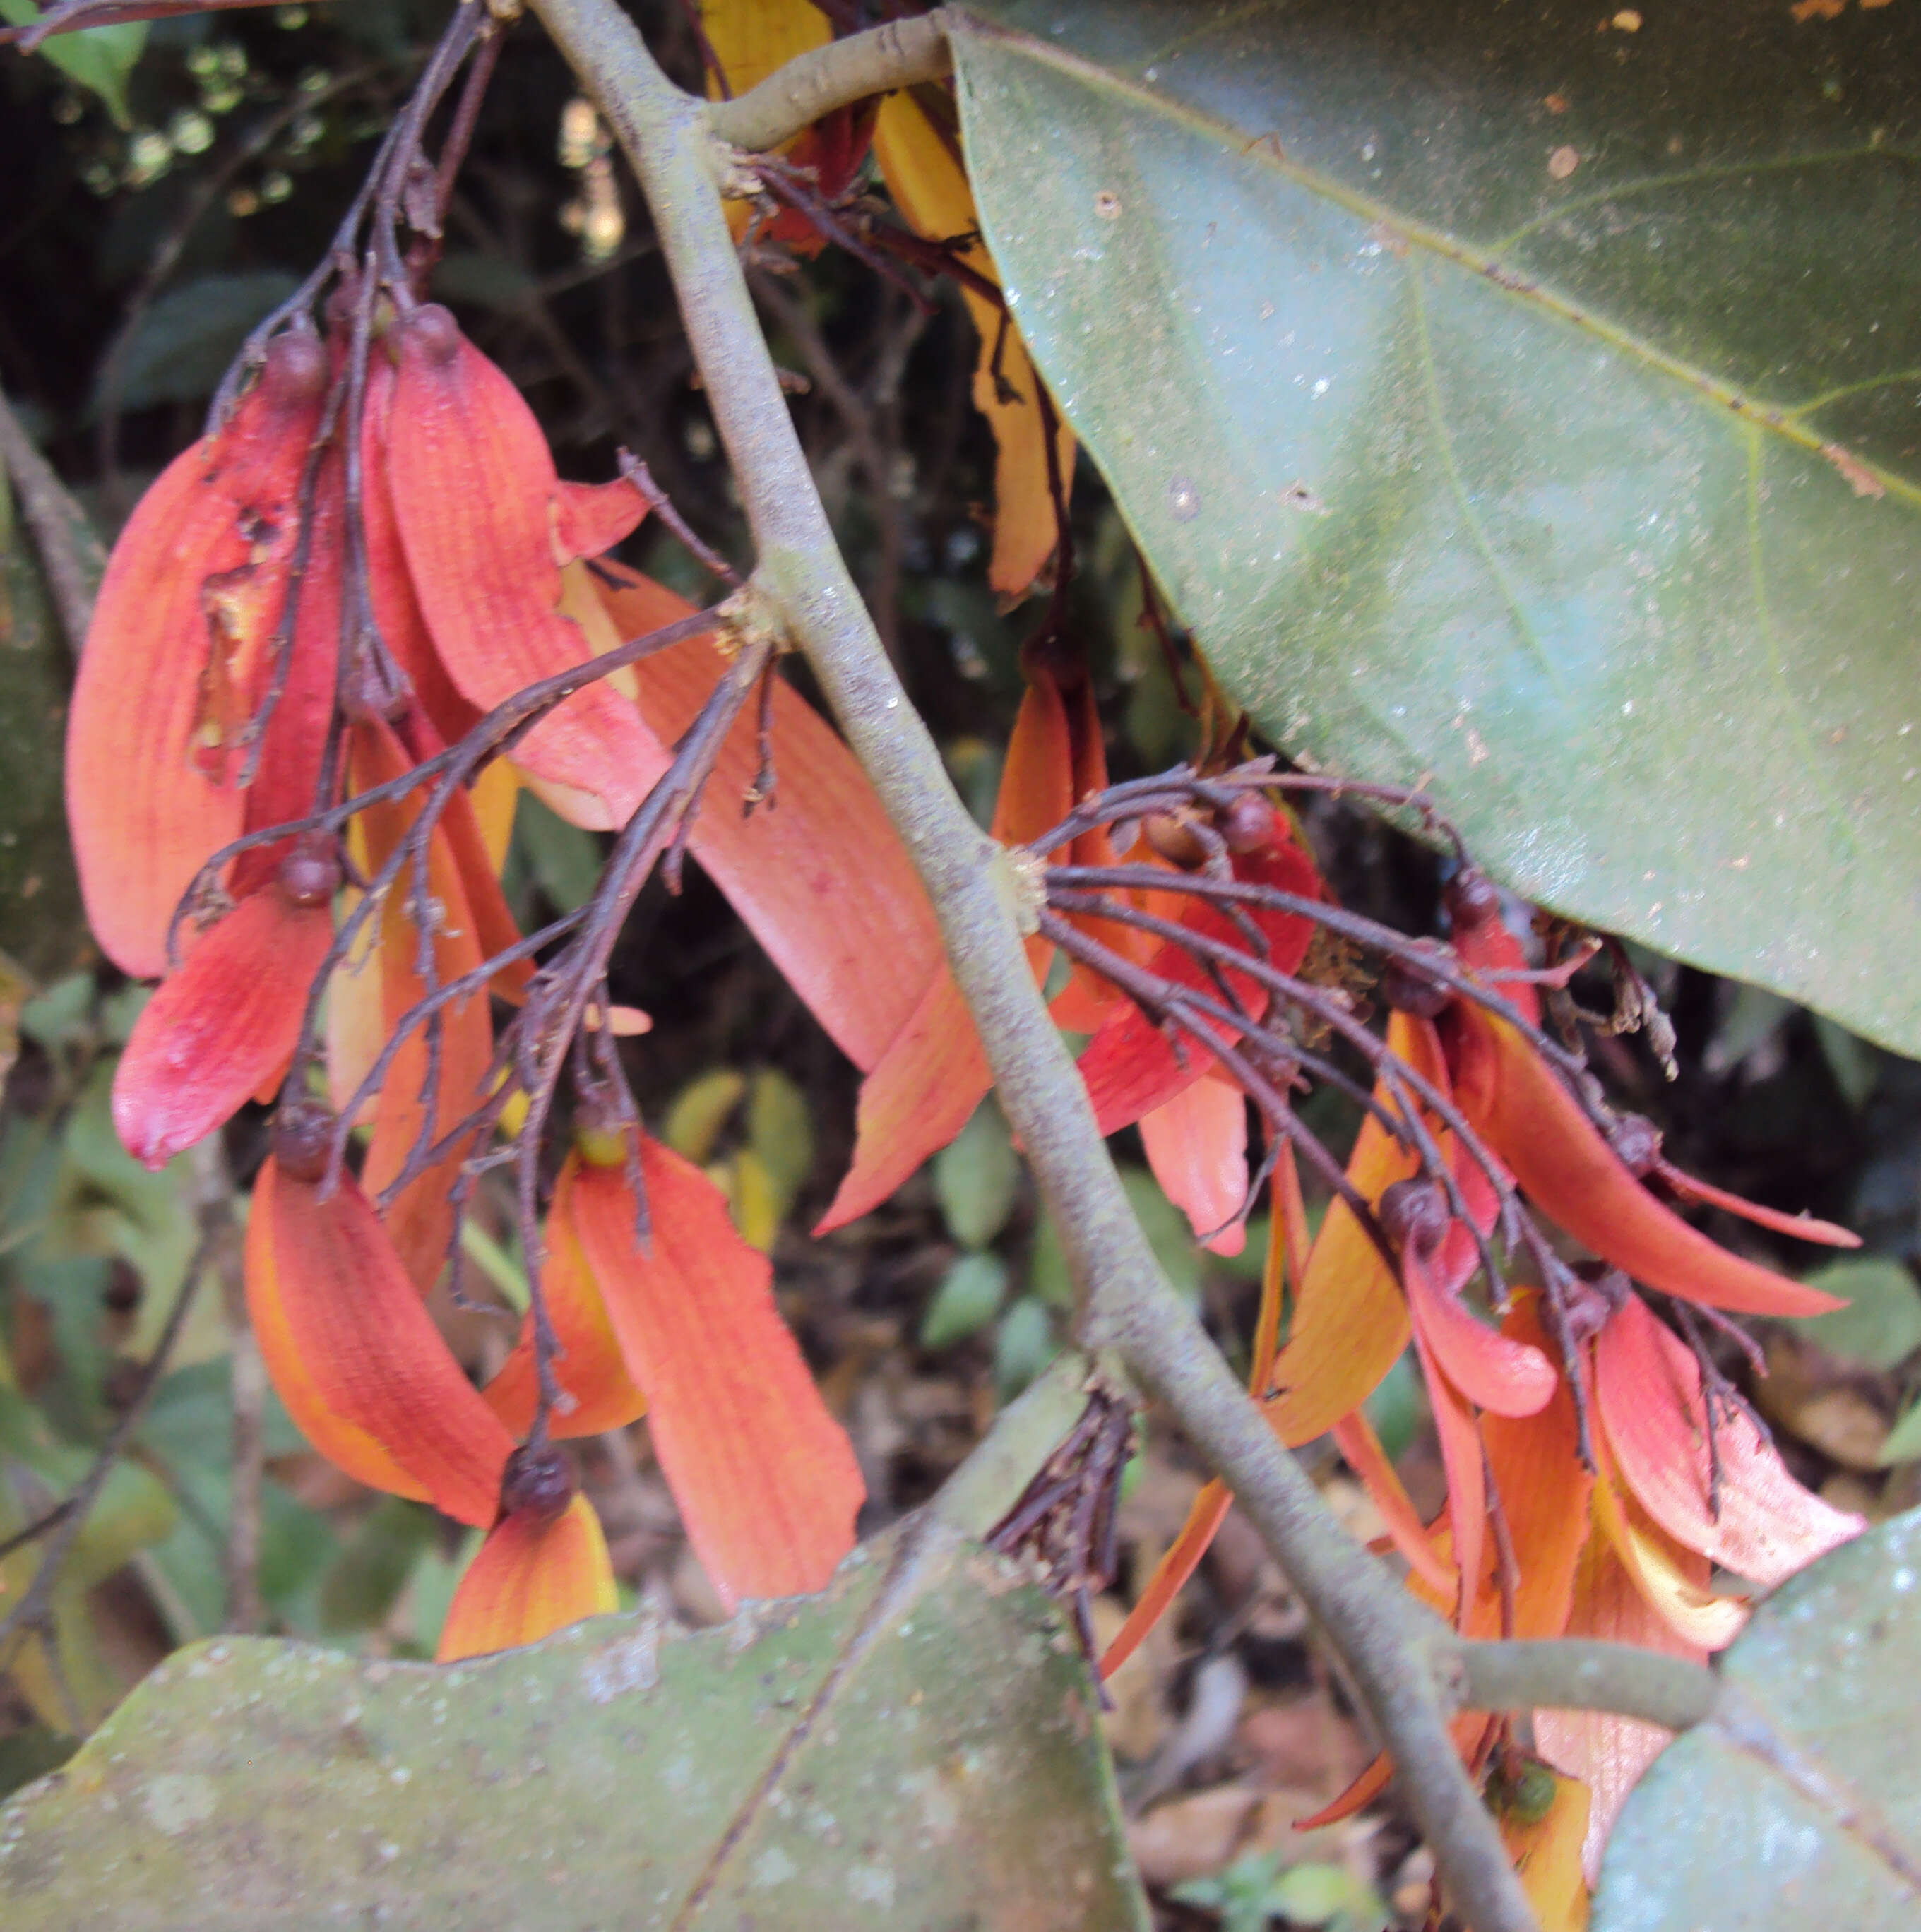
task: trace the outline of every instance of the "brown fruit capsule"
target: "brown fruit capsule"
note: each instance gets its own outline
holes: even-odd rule
[[[1425,1255],[1437,1246],[1445,1232],[1450,1216],[1445,1197],[1438,1186],[1427,1180],[1412,1178],[1393,1184],[1383,1192],[1376,1211],[1383,1231],[1396,1246]]]
[[[564,1452],[552,1443],[524,1445],[510,1454],[503,1467],[499,1507],[503,1516],[525,1512],[547,1522],[557,1518],[569,1507],[577,1487],[571,1464]]]
[[[1278,814],[1271,805],[1255,792],[1241,792],[1218,815],[1217,824],[1229,851],[1244,855],[1268,849],[1275,843],[1279,831]]]
[[[296,327],[274,337],[263,352],[260,380],[261,387],[274,406],[281,409],[301,408],[318,400],[326,388],[329,374],[327,353],[317,336],[308,328]]]
[[[350,722],[360,723],[395,719],[404,711],[410,688],[402,673],[377,661],[369,650],[357,650],[348,668],[341,688],[341,710]]]
[[[461,335],[458,326],[449,310],[438,304],[426,304],[416,309],[404,322],[409,346],[415,346],[429,358],[443,364],[452,361],[458,352]]]
[[[341,869],[333,842],[329,838],[299,841],[284,856],[278,866],[278,880],[282,892],[294,905],[305,908],[329,904],[341,881]]]
[[[1569,1340],[1577,1346],[1598,1335],[1634,1292],[1631,1282],[1620,1270],[1595,1264],[1581,1264],[1565,1286],[1562,1296]]]
[[[1663,1138],[1661,1131],[1647,1118],[1632,1112],[1619,1114],[1610,1127],[1608,1136],[1612,1148],[1621,1160],[1637,1178],[1643,1178],[1653,1169],[1660,1156]]]
[[[1388,958],[1376,988],[1382,1001],[1390,1008],[1421,1019],[1435,1019],[1446,1009],[1454,996],[1450,988],[1422,970],[1418,961],[1398,956]],[[1452,964],[1452,955],[1433,941],[1420,941],[1418,951],[1432,956],[1438,963]]]
[[[1142,829],[1148,843],[1161,857],[1182,869],[1192,870],[1202,867],[1211,854],[1207,843],[1190,824],[1170,815],[1157,814],[1148,816],[1142,822]]]
[[[1499,891],[1484,873],[1472,867],[1464,867],[1446,884],[1442,894],[1444,905],[1457,929],[1479,926],[1499,917],[1501,905]]]
[[[272,1150],[281,1172],[292,1180],[310,1184],[319,1181],[327,1170],[336,1118],[323,1103],[307,1095],[284,1100],[275,1117],[272,1137]]]

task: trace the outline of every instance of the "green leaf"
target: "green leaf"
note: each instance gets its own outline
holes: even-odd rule
[[[57,1178],[44,1247],[48,1256],[119,1256],[139,1271],[144,1292],[128,1352],[143,1358],[155,1344],[198,1244],[200,1229],[188,1198],[188,1165],[182,1156],[157,1173],[149,1172],[126,1151],[112,1122],[113,1064],[104,1060],[95,1065],[66,1129],[64,1164]],[[191,1312],[176,1359],[201,1359],[225,1347],[226,1330],[217,1300],[209,1294]]]
[[[1878,1462],[1885,1468],[1921,1460],[1921,1401],[1917,1401],[1894,1423],[1879,1452]]]
[[[271,269],[206,274],[183,284],[158,298],[139,320],[119,358],[117,372],[120,406],[130,410],[167,402],[191,402],[212,394],[251,330],[293,290],[296,279],[284,271]],[[97,412],[103,399],[97,393],[92,405]]]
[[[1801,1932],[1816,1923],[1859,1932],[1909,1932],[1921,1907],[1921,1760],[1915,1753],[1916,1684],[1921,1682],[1921,1510],[1881,1523],[1793,1578],[1760,1606],[1745,1630],[1718,1662],[1721,1676],[1739,1697],[1734,1709],[1684,1734],[1656,1760],[1628,1798],[1608,1844],[1593,1908],[1592,1932]]]
[[[729,1627],[678,1637],[644,1614],[598,1618],[532,1648],[447,1667],[375,1662],[261,1639],[197,1646],[155,1670],[62,1773],[18,1796],[0,1815],[0,1901],[9,1932],[193,1925],[200,1932],[380,1924],[447,1932],[480,1924],[568,1932],[653,1924],[707,1932],[753,1923],[929,1932],[962,1926],[1045,1925],[1052,1932],[1147,1932],[1085,1664],[1053,1604],[997,1558],[926,1522],[850,1562],[823,1594],[749,1612]]]
[[[1310,1862],[1292,1867],[1276,1880],[1267,1894],[1267,1904],[1272,1914],[1303,1926],[1343,1928],[1343,1932],[1358,1932],[1364,1924],[1374,1932],[1389,1924],[1391,1916],[1366,1880],[1344,1866],[1325,1862]]]
[[[524,786],[516,800],[512,837],[512,863],[524,868],[558,914],[575,911],[593,896],[602,868],[602,848],[593,835],[566,822]]]
[[[386,1619],[419,1560],[436,1540],[436,1519],[431,1510],[398,1498],[385,1498],[372,1509],[330,1568],[322,1585],[319,1606],[320,1628],[330,1634],[368,1629]]]
[[[1809,1285],[1848,1300],[1848,1306],[1797,1323],[1797,1330],[1836,1357],[1880,1370],[1892,1370],[1921,1345],[1921,1292],[1907,1267],[1889,1256],[1863,1256],[1834,1262],[1805,1277]]]
[[[661,1139],[685,1159],[699,1165],[711,1159],[721,1132],[746,1090],[746,1076],[734,1068],[716,1068],[690,1082],[677,1093],[667,1109],[659,1130]]]
[[[1060,1344],[1048,1306],[1033,1295],[1017,1298],[1001,1318],[995,1334],[995,1376],[997,1391],[1002,1402],[1009,1401],[1032,1383],[1060,1352]]]
[[[1915,24],[1910,9],[1807,26],[1784,4],[1670,8],[1644,34],[1598,32],[1591,9],[1496,0],[1271,0],[1205,10],[1170,0],[1015,0],[953,34],[963,134],[979,212],[1019,329],[1177,608],[1226,686],[1279,741],[1355,778],[1426,784],[1499,877],[1558,910],[1816,1006],[1898,1051],[1921,1053],[1921,977],[1913,971],[1913,880],[1921,872],[1921,696],[1914,676],[1921,250]]]
[[[44,57],[74,82],[95,93],[104,101],[117,126],[125,129],[132,125],[126,95],[126,85],[145,46],[149,22],[143,21],[89,28],[49,38],[38,50]],[[14,26],[26,26],[38,18],[42,10],[36,0],[0,0],[0,18]]]
[[[1411,1445],[1424,1412],[1424,1390],[1410,1347],[1399,1357],[1363,1406],[1389,1460],[1396,1461]]]
[[[933,1184],[950,1234],[965,1247],[983,1248],[1001,1232],[1013,1208],[1019,1186],[1020,1164],[998,1106],[991,1096],[981,1102],[956,1138],[935,1155],[932,1165]]]
[[[992,1322],[1001,1308],[1008,1282],[1006,1264],[995,1255],[976,1252],[960,1256],[944,1274],[922,1319],[919,1337],[921,1347],[931,1350],[941,1349],[974,1334]]]
[[[1879,1078],[1878,1057],[1873,1047],[1824,1016],[1815,1015],[1813,1022],[1817,1039],[1826,1063],[1844,1097],[1853,1108],[1860,1108],[1872,1094]]]
[[[0,1738],[0,1796],[7,1794],[59,1767],[72,1755],[78,1742],[73,1738],[37,1724]]]
[[[755,1072],[748,1088],[746,1144],[763,1166],[774,1189],[779,1219],[785,1217],[812,1168],[815,1151],[812,1125],[805,1095],[794,1081],[776,1069],[763,1068]]]
[[[140,1430],[140,1440],[149,1450],[176,1468],[197,1466],[225,1468],[231,1455],[232,1382],[230,1358],[225,1355],[175,1370],[160,1382]],[[269,1460],[299,1454],[308,1445],[270,1383],[265,1390],[261,1423],[263,1452]]]
[[[114,1574],[140,1551],[170,1534],[178,1515],[173,1498],[150,1471],[122,1461],[110,1471],[94,1505],[73,1544],[65,1577],[80,1589],[89,1588]]]
[[[1029,1294],[1049,1307],[1066,1309],[1072,1307],[1075,1293],[1058,1228],[1052,1214],[1043,1209],[1037,1222],[1028,1262],[1027,1284]]]
[[[1119,1168],[1119,1178],[1157,1262],[1176,1291],[1191,1301],[1199,1297],[1202,1256],[1184,1214],[1169,1202],[1148,1168],[1129,1165]]]

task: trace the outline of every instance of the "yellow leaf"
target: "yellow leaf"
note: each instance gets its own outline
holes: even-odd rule
[[[728,92],[736,97],[745,93],[791,58],[826,44],[833,36],[830,22],[809,0],[703,0],[699,12],[709,44],[726,80]],[[715,76],[708,75],[709,98],[720,98],[722,90]]]
[[[980,341],[973,390],[974,404],[988,418],[997,443],[995,528],[989,580],[996,592],[1010,599],[1025,594],[1054,550],[1057,536],[1037,376],[1021,340],[997,304],[973,289],[962,291]],[[876,122],[873,147],[884,178],[898,208],[917,232],[927,240],[949,241],[977,229],[974,204],[959,157],[913,96],[898,92],[883,101]],[[1057,454],[1064,496],[1071,486],[1075,440],[1063,422],[1058,433]],[[963,263],[998,286],[998,273],[977,238],[959,256]]]
[[[746,1076],[734,1069],[719,1067],[701,1076],[681,1089],[667,1109],[659,1137],[684,1158],[701,1166],[708,1162],[722,1129],[747,1090]]]

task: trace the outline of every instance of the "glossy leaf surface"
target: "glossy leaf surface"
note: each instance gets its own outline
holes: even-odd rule
[[[1921,1778],[1916,1774],[1914,1686],[1921,1667],[1921,1512],[1912,1511],[1880,1525],[1793,1578],[1760,1606],[1718,1667],[1742,1698],[1738,1717],[1713,1720],[1684,1736],[1653,1764],[1627,1802],[1608,1846],[1595,1903],[1594,1932],[1675,1932],[1711,1924],[1717,1932],[1780,1932],[1820,1923],[1873,1932],[1912,1926],[1921,1898]]]
[[[1282,742],[1361,778],[1427,783],[1503,880],[1557,908],[1827,1009],[1856,1030],[1910,1053],[1921,1048],[1921,988],[1909,962],[1921,819],[1913,670],[1921,185],[1912,162],[1921,17],[1895,8],[1811,22],[1773,0],[1670,11],[1628,34],[1580,5],[1334,0],[1227,7],[1049,0],[1002,8],[955,40],[963,127],[979,212],[1021,332],[1172,598],[1225,683]]]
[[[0,1812],[0,1904],[10,1932],[61,1932],[82,1921],[103,1932],[182,1926],[255,1932],[374,1922],[404,1932],[496,1924],[568,1932],[644,1927],[830,1926],[920,1932],[968,1924],[1076,1932],[1145,1932],[1085,1665],[1051,1604],[978,1549],[937,1532],[917,1547],[895,1540],[843,1568],[827,1592],[683,1639],[640,1616],[597,1619],[531,1649],[446,1668],[373,1662],[287,1643],[242,1639],[197,1647],[164,1665],[67,1768]]]

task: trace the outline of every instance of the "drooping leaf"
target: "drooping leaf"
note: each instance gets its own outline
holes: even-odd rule
[[[434,1540],[434,1518],[431,1510],[402,1498],[383,1498],[357,1528],[326,1572],[320,1592],[319,1616],[321,1630],[330,1634],[352,1632],[373,1627],[388,1615],[416,1563]]]
[[[919,1333],[920,1346],[927,1349],[941,1349],[974,1334],[992,1320],[1000,1310],[1006,1293],[1009,1272],[1004,1262],[992,1254],[973,1251],[959,1256],[943,1276],[923,1316]]]
[[[647,1399],[651,1440],[697,1557],[725,1602],[819,1588],[850,1547],[864,1485],[845,1432],[828,1411],[773,1297],[770,1266],[730,1225],[726,1200],[701,1172],[649,1138],[639,1150],[650,1230],[644,1250],[636,1235],[637,1203],[623,1170],[572,1159],[558,1181],[554,1218],[576,1234],[629,1374]]]
[[[991,1099],[982,1103],[956,1138],[936,1155],[933,1164],[933,1184],[948,1230],[964,1246],[983,1248],[1000,1233],[1012,1209],[1019,1184],[1020,1166],[998,1108]]]
[[[587,1498],[577,1493],[557,1517],[547,1518],[537,1510],[521,1510],[503,1516],[466,1568],[452,1596],[436,1649],[437,1660],[447,1662],[525,1646],[571,1624],[612,1612],[618,1606],[618,1593],[599,1520]]]
[[[1763,1604],[1718,1666],[1739,1705],[1682,1736],[1653,1763],[1623,1808],[1607,1847],[1594,1906],[1593,1932],[1686,1932],[1710,1923],[1718,1932],[1789,1932],[1817,1922],[1872,1932],[1911,1927],[1921,1900],[1921,1778],[1913,1748],[1916,1683],[1921,1665],[1921,1511],[1910,1511],[1880,1525],[1793,1578]]]
[[[806,1096],[797,1083],[775,1068],[762,1068],[755,1073],[748,1090],[746,1123],[748,1149],[768,1177],[779,1218],[784,1218],[812,1166],[815,1151],[813,1126]]]
[[[515,860],[524,866],[558,913],[571,912],[587,902],[599,880],[602,857],[593,836],[564,820],[530,790],[522,790],[517,801],[513,824]]]
[[[158,298],[140,317],[118,360],[116,400],[123,409],[137,410],[162,404],[196,401],[212,394],[250,331],[293,292],[296,280],[283,269],[204,274],[185,282]],[[50,53],[63,42],[113,30],[94,29],[86,35],[63,36],[46,44]],[[106,398],[96,393],[92,407],[98,412]]]
[[[96,94],[104,102],[116,125],[124,129],[132,125],[126,92],[128,82],[144,47],[149,23],[143,20],[92,28],[51,38],[38,50],[41,55],[72,81]],[[0,0],[0,19],[15,26],[31,25],[43,10],[35,0]]]
[[[1281,740],[1358,778],[1426,784],[1505,881],[1560,910],[1812,1004],[1900,1051],[1921,1049],[1921,997],[1909,944],[1921,822],[1913,747],[1912,576],[1921,482],[1914,453],[1921,239],[1912,154],[1921,43],[1912,9],[1862,10],[1814,26],[1772,2],[1676,10],[1646,34],[1597,32],[1595,12],[1571,4],[1322,0],[1199,10],[1173,0],[1018,0],[954,35],[962,128],[978,211],[1019,331],[1223,682]]]
[[[1815,1286],[1845,1300],[1848,1306],[1804,1322],[1798,1330],[1831,1354],[1874,1370],[1893,1370],[1921,1343],[1921,1292],[1908,1268],[1892,1256],[1865,1256],[1831,1262],[1809,1278]]]
[[[1034,1382],[1060,1352],[1060,1346],[1047,1306],[1031,1294],[1017,1299],[1001,1318],[995,1335],[995,1378],[998,1394],[1004,1404]]]
[[[1145,1932],[1148,1918],[1127,1852],[1085,1668],[1052,1606],[986,1553],[928,1524],[844,1567],[826,1592],[693,1637],[675,1637],[644,1616],[600,1618],[531,1649],[452,1667],[366,1663],[293,1645],[247,1639],[202,1646],[157,1670],[66,1771],[22,1794],[0,1814],[0,1894],[10,1932],[62,1932],[82,1921],[103,1932],[191,1924],[205,1932],[367,1922],[423,1929],[497,1923],[563,1932],[659,1922],[707,1932],[750,1922],[929,1932],[959,1924],[1047,1926],[1051,1932]]]
[[[776,806],[743,817],[740,805],[762,777],[756,721],[752,712],[738,719],[719,752],[690,841],[692,852],[830,1034],[864,1072],[872,1067],[912,1014],[943,961],[931,906],[903,844],[892,829],[862,768],[825,721],[785,680],[776,680],[770,690]],[[678,739],[713,691],[719,662],[710,644],[696,640],[641,661],[635,668],[642,715],[662,746]],[[633,638],[688,616],[692,608],[648,578],[601,566],[603,601],[620,638]]]

